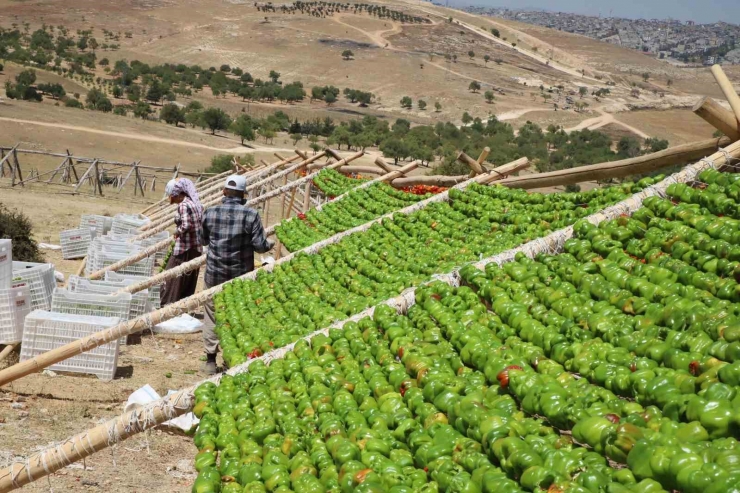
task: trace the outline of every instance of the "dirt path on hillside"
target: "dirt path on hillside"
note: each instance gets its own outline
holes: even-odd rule
[[[566,132],[572,132],[587,129],[592,130],[596,130],[610,124],[616,124],[628,130],[645,139],[650,138],[651,136],[640,130],[632,126],[620,121],[612,114],[605,112],[599,108],[594,110],[599,113],[600,116],[582,121],[581,123],[571,128],[565,129]]]
[[[133,133],[125,133],[95,129],[94,128],[57,123],[45,122],[4,117],[0,117],[0,122],[18,123],[44,127],[91,133],[113,137],[157,143],[197,148],[219,152],[238,154],[249,154],[262,151],[277,151],[292,152],[294,148],[286,148],[263,146],[256,145],[252,148],[240,146],[231,148],[221,148],[195,143],[178,140]]]

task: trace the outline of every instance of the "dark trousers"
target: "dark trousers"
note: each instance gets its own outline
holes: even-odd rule
[[[184,298],[191,296],[195,293],[199,273],[199,269],[195,269],[178,277],[167,281],[162,287],[160,295],[161,305],[164,306],[178,301]],[[193,248],[177,256],[171,255],[166,266],[165,270],[169,270],[194,259],[202,255],[194,248]]]

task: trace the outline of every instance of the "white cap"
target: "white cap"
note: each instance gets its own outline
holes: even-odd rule
[[[246,188],[246,177],[239,175],[230,175],[226,180],[224,188],[243,192]]]

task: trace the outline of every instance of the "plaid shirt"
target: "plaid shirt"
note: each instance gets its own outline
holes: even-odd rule
[[[211,207],[204,213],[202,233],[202,244],[208,246],[208,250],[205,277],[205,282],[208,287],[221,284],[254,270],[254,252],[264,253],[270,249],[259,215],[254,209],[244,207],[239,199],[234,197],[225,197],[220,205]]]
[[[189,198],[185,198],[178,206],[175,217],[176,230],[178,234],[173,251],[174,256],[180,255],[191,249],[195,248],[198,252],[202,252],[201,241],[201,230],[202,214],[198,212],[194,204]]]

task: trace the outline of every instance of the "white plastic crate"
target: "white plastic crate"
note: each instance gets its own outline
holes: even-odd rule
[[[56,282],[53,264],[47,263],[37,263],[19,262],[15,261],[12,263],[13,269],[13,278],[11,286],[16,287],[25,285],[29,287],[31,294],[31,307],[34,311],[35,309],[48,310],[51,306],[51,300],[53,292],[56,287]]]
[[[150,221],[150,219],[140,214],[133,215],[129,214],[118,214],[113,218],[113,222],[111,230],[114,233],[126,233],[131,229],[137,229]]]
[[[95,228],[97,236],[102,236],[108,233],[112,226],[113,218],[100,215],[81,215],[80,228]]]
[[[8,289],[11,285],[13,267],[12,266],[12,241],[9,239],[0,239],[0,289]]]
[[[51,311],[61,313],[102,317],[114,317],[124,321],[129,320],[131,309],[132,296],[129,292],[115,295],[77,292],[62,288],[56,288],[52,300]],[[122,337],[120,341],[122,345],[126,344],[126,337]]]
[[[124,274],[136,275],[149,277],[152,276],[154,268],[154,257],[148,257],[128,266],[118,269],[117,272]],[[118,262],[123,259],[124,259],[131,255],[111,254],[104,252],[98,252],[96,255],[96,259],[97,269],[101,269]]]
[[[91,242],[94,237],[96,230],[93,228],[80,228],[60,232],[60,242],[62,249],[62,253],[63,259],[78,259],[86,256]]]
[[[21,342],[25,317],[31,312],[31,294],[27,285],[15,288],[0,289],[0,344],[12,344]]]
[[[118,324],[120,319],[113,317],[100,317],[80,315],[75,315],[36,310],[26,317],[24,327],[21,350],[21,361],[25,361],[44,353]],[[54,371],[60,371],[93,374],[104,380],[112,380],[116,373],[119,344],[118,340],[65,360],[48,368]]]
[[[136,282],[129,280],[116,281],[98,280],[91,280],[77,276],[71,275],[68,280],[67,288],[73,292],[109,295],[116,293],[125,287]],[[132,297],[129,314],[125,319],[129,320],[133,319],[151,311],[151,306],[149,302],[149,294],[147,289],[133,294]]]
[[[140,276],[123,274],[110,271],[105,272],[105,280],[113,282],[128,281],[128,282],[137,284],[148,279],[148,276]],[[147,291],[149,292],[149,300],[152,310],[158,310],[161,306],[160,295],[161,289],[161,285],[155,285],[149,287]]]

